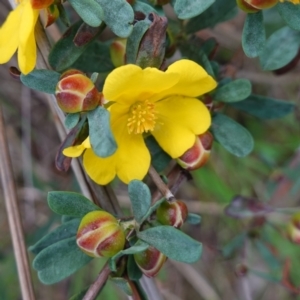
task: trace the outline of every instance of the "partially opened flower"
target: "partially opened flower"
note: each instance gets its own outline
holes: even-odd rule
[[[87,148],[84,153],[83,164],[89,176],[99,184],[107,184],[117,175],[123,182],[127,183],[134,179],[143,179],[149,169],[151,157],[149,151],[144,142],[144,135],[148,133],[153,135],[163,150],[173,158],[179,157],[195,143],[195,135],[203,133],[210,127],[211,121],[210,113],[206,107],[197,97],[210,91],[216,87],[216,82],[204,69],[193,61],[185,60],[180,60],[171,65],[166,72],[153,68],[142,69],[135,65],[126,65],[118,68],[111,72],[106,79],[103,90],[104,98],[114,103],[109,108],[111,115],[111,127],[118,146],[117,150],[112,156],[105,158],[98,157],[91,148],[88,148],[87,144],[68,148],[63,151],[66,156],[74,157],[78,156],[83,152],[83,148]]]
[[[6,20],[0,29],[0,64],[7,63],[18,49],[18,62],[20,70],[23,74],[27,74],[32,71],[35,66],[37,57],[36,50],[36,45],[34,31],[35,25],[37,21],[39,13],[39,10],[45,8],[51,4],[55,0],[18,0],[19,4],[15,10],[11,11]]]

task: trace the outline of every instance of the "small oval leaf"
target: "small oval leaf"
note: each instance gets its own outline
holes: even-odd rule
[[[300,30],[300,24],[299,20],[300,10],[300,5],[296,5],[292,3],[288,2],[281,3],[279,2],[276,7],[277,8],[280,15],[289,27],[296,30]]]
[[[215,1],[216,0],[175,0],[173,1],[172,1],[174,9],[175,12],[179,19],[188,19],[197,16],[202,13],[210,7]]]

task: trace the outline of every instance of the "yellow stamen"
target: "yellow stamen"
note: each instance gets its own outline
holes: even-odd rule
[[[128,131],[131,135],[131,133],[137,134],[141,134],[145,132],[151,131],[154,129],[156,117],[155,114],[155,104],[149,101],[149,100],[145,100],[147,101],[141,102],[141,101],[136,103],[131,106],[129,116],[127,123]]]

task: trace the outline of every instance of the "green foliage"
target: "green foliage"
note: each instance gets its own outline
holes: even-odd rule
[[[55,243],[68,238],[76,236],[77,231],[80,223],[80,219],[73,219],[63,224],[57,228],[46,235],[35,244],[34,245],[29,247],[29,251],[30,251],[35,254],[37,254],[42,251],[42,250]]]
[[[242,37],[242,43],[243,49],[245,53],[247,56],[252,58],[257,57],[263,48],[264,48],[266,39],[266,35],[263,20],[263,15],[262,11],[259,12],[251,14],[247,14],[247,16],[244,25]]]
[[[252,151],[254,146],[254,142],[252,137],[248,130],[230,118],[222,114],[218,113],[213,116],[213,123],[211,129],[213,135],[217,142],[218,142],[228,151],[238,157],[243,157],[248,155]]]
[[[186,26],[186,32],[189,33],[194,33],[202,29],[215,26],[218,23],[224,20],[224,16],[225,16],[231,12],[236,6],[236,0],[217,0],[206,10],[201,14],[189,20]]]
[[[78,123],[80,119],[80,113],[75,113],[71,114],[67,114],[65,119],[64,124],[67,129],[71,129],[75,127]]]
[[[142,222],[145,215],[149,209],[151,204],[151,193],[148,186],[141,181],[137,180],[133,180],[129,183],[128,190],[129,196],[132,206],[133,213],[136,221],[140,224]]]
[[[233,252],[238,250],[243,247],[245,240],[246,242],[247,234],[245,233],[241,233],[228,242],[222,249],[222,255],[226,258],[232,256]]]
[[[261,52],[259,56],[261,65],[264,70],[275,70],[279,69],[283,67],[292,61],[296,56],[298,52],[300,44],[300,33],[291,29],[288,27],[283,27],[272,34],[267,40],[265,46]]]
[[[188,213],[188,215],[186,221],[187,223],[191,224],[196,225],[201,223],[201,216],[198,215],[193,213]]]
[[[277,7],[278,11],[282,18],[290,28],[297,30],[300,30],[300,24],[299,19],[300,11],[300,7],[299,5],[295,5],[289,2],[286,2],[282,3],[278,3],[276,7]]]
[[[137,281],[138,280],[142,277],[143,274],[139,268],[136,263],[133,255],[128,255],[127,266],[127,272],[129,279]]]
[[[131,34],[133,26],[134,17],[134,13],[131,5],[126,2],[128,1],[118,0],[109,0],[111,1],[103,0],[95,0],[102,8],[104,13],[103,20],[107,25],[117,36],[125,38]]]
[[[88,213],[95,210],[102,210],[88,199],[79,193],[71,192],[52,191],[48,193],[48,197],[47,198],[49,207],[56,213],[61,215],[65,215],[72,216],[77,218],[81,218]]]
[[[23,84],[32,89],[40,91],[51,94],[55,94],[56,86],[60,78],[60,74],[57,72],[50,70],[42,69],[40,70],[34,70],[27,75],[21,74],[20,78]]]
[[[110,113],[106,109],[99,105],[97,108],[87,114],[88,118],[90,143],[95,154],[101,157],[107,157],[112,155],[117,149],[117,145],[112,133],[110,125]]]
[[[290,103],[286,101],[261,96],[253,94],[243,101],[236,103],[231,103],[230,105],[237,109],[264,120],[280,118],[288,114],[289,114],[295,110],[295,103]]]
[[[223,85],[217,87],[212,96],[213,96],[214,100],[223,102],[228,103],[233,102],[237,102],[245,99],[249,96],[251,95],[252,90],[252,86],[250,81],[245,79],[236,79],[238,80],[230,81],[230,82]]]
[[[127,295],[132,296],[133,293],[131,288],[127,280],[121,277],[110,277],[110,280],[126,293]]]
[[[192,18],[202,13],[210,7],[215,1],[216,0],[173,0],[172,2],[176,14],[179,19],[187,19]]]
[[[157,227],[150,228],[140,232],[137,234],[140,239],[151,245],[170,258],[181,262],[190,263],[196,262],[199,259],[202,252],[202,244],[195,240],[190,237],[179,230],[171,226],[155,226]]]
[[[92,0],[85,0],[84,2],[81,0],[69,0],[68,2],[71,4],[74,9],[86,24],[90,25],[88,26],[96,27],[100,26],[104,17],[103,15],[104,15],[103,11],[101,7],[96,1]]]
[[[70,238],[64,239],[51,245],[39,252],[33,261],[33,266],[38,272],[38,276],[42,283],[47,284],[52,284],[60,281],[64,279],[72,274],[92,260],[92,258],[83,253],[79,248],[76,243],[76,237],[72,237]]]

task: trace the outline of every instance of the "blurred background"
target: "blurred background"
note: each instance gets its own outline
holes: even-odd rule
[[[224,108],[225,113],[247,128],[255,139],[255,149],[247,158],[236,158],[214,142],[210,160],[206,166],[192,173],[193,180],[184,183],[177,194],[177,198],[186,201],[190,212],[200,214],[202,218],[201,225],[185,225],[183,229],[196,239],[203,243],[204,250],[201,261],[194,265],[186,265],[168,260],[156,279],[158,287],[165,299],[203,300],[252,299],[298,299],[296,286],[300,288],[300,245],[293,244],[286,238],[285,231],[290,215],[283,213],[272,213],[260,223],[258,219],[234,219],[224,213],[224,207],[229,204],[236,195],[258,199],[278,208],[294,207],[300,211],[300,114],[299,110],[300,98],[300,65],[296,63],[292,70],[281,76],[261,70],[257,59],[249,59],[245,56],[241,47],[241,35],[245,14],[240,11],[234,19],[218,25],[214,28],[196,33],[203,39],[214,37],[219,44],[215,59],[220,63],[224,76],[249,79],[253,84],[253,93],[293,102],[297,107],[295,112],[281,119],[269,121],[263,121],[239,112],[231,108]],[[46,204],[47,191],[60,190],[80,191],[72,172],[62,173],[56,170],[54,162],[60,141],[45,95],[28,89],[10,75],[9,66],[18,66],[14,58],[8,64],[0,66],[0,103],[5,121],[5,131],[8,139],[19,203],[27,246],[31,245],[60,223],[60,217],[53,214]],[[0,190],[0,300],[19,300],[21,296],[2,190]],[[92,262],[70,278],[52,286],[46,286],[40,283],[34,270],[32,272],[37,299],[50,300],[63,300],[80,291],[94,280],[104,262],[99,259]],[[98,299],[107,300],[126,299],[123,293],[108,282]],[[281,19],[271,11],[266,13],[266,27],[268,35],[281,26]],[[126,187],[115,181],[114,186],[124,211],[130,210]],[[4,22],[9,10],[9,4],[3,0],[0,4],[0,25]],[[54,24],[48,30],[53,40],[57,40],[61,30]],[[248,241],[242,239],[246,233]],[[29,253],[31,262],[34,257]]]

